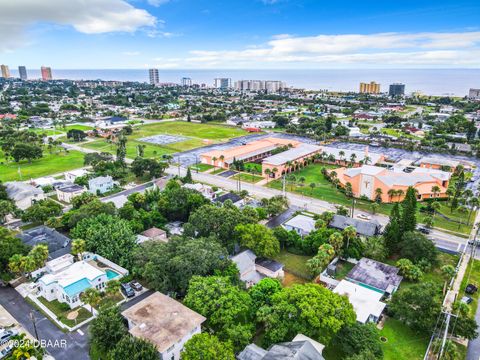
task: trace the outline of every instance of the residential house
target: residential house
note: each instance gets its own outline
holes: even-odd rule
[[[336,228],[334,229],[342,230],[349,226],[353,226],[357,230],[357,234],[361,236],[368,237],[379,235],[381,232],[382,225],[378,221],[374,220],[366,221],[341,215],[334,215],[330,223],[329,222],[329,227]]]
[[[155,241],[168,242],[167,234],[166,231],[155,227],[151,227],[153,228],[148,229],[141,233],[141,235],[145,237],[149,240],[151,241]]]
[[[206,318],[185,306],[181,303],[159,292],[156,292],[146,298],[121,313],[127,320],[130,334],[136,337],[141,338],[150,342],[155,346],[159,353],[160,359],[169,360],[180,360],[182,350],[186,342],[195,335],[201,333],[201,325],[206,319]]]
[[[118,279],[128,274],[128,270],[124,269],[117,265],[98,255],[90,254],[82,261],[74,262],[74,257],[70,254],[66,254],[58,258],[50,261],[45,265],[46,274],[41,277],[38,281],[39,287],[39,294],[48,301],[58,300],[60,302],[68,304],[72,309],[82,305],[81,294],[86,290],[90,288],[95,288],[100,291],[104,291],[107,282],[114,279]],[[100,261],[103,266],[98,266]]]
[[[23,243],[31,247],[35,246],[39,244],[44,244],[48,246],[49,254],[49,259],[54,259],[62,256],[66,254],[70,253],[71,248],[70,244],[72,240],[66,236],[53,229],[43,225],[22,231],[17,237],[21,239]]]
[[[370,322],[377,323],[379,320],[386,306],[386,303],[379,301],[384,297],[382,293],[346,280],[341,280],[339,284],[335,288],[332,292],[346,296],[353,307],[356,314],[357,321],[363,324]]]
[[[316,221],[310,216],[299,214],[286,222],[282,225],[285,229],[289,231],[293,230],[303,237],[309,234],[315,230],[315,225]]]
[[[112,176],[101,176],[89,180],[88,183],[88,187],[90,192],[94,194],[102,194],[107,192],[113,189],[115,185],[115,181],[114,183]]]
[[[19,209],[24,210],[30,207],[34,202],[45,199],[45,196],[43,190],[22,182],[6,182],[5,185],[7,194],[9,198],[15,202],[15,204]]]
[[[272,345],[267,351],[253,343],[248,345],[236,356],[237,360],[324,360],[322,354],[324,347],[324,345],[302,334],[298,334],[291,342],[286,342]]]
[[[87,191],[84,187],[79,185],[73,184],[68,184],[63,186],[56,189],[56,192],[58,200],[67,203],[71,203],[72,199],[76,196],[78,196]]]
[[[88,171],[84,169],[77,169],[75,170],[71,170],[64,173],[65,180],[69,181],[73,183],[74,183],[77,178],[80,177],[86,176],[88,173]]]
[[[205,198],[209,200],[213,200],[215,197],[215,192],[211,186],[204,184],[200,183],[196,183],[192,184],[188,183],[183,185],[183,187],[188,189],[195,190],[201,193]]]
[[[250,250],[246,250],[232,257],[231,259],[238,267],[240,274],[240,279],[245,282],[247,287],[251,287],[257,283],[262,279],[266,277],[277,278],[284,278],[283,264],[277,262],[273,260],[259,258]]]
[[[371,289],[379,292],[382,294],[391,295],[397,290],[403,278],[402,276],[398,275],[399,269],[396,267],[379,262],[372,259],[365,258],[361,258],[351,271],[346,276],[346,280],[361,285],[366,286]]]
[[[230,200],[235,206],[240,207],[243,205],[244,201],[240,196],[232,192],[231,192],[218,196],[216,196],[213,201],[217,203],[221,203],[222,204],[226,202],[224,201]]]

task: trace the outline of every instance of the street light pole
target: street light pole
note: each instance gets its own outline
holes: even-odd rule
[[[39,340],[36,324],[36,319],[34,314],[33,311],[30,311],[30,318],[32,322],[34,328],[35,336],[36,339]]]

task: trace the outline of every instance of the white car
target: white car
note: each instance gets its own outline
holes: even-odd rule
[[[357,214],[356,217],[360,219],[367,220],[371,220],[371,216],[361,213],[359,214]]]

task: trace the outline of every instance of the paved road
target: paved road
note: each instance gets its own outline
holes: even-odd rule
[[[58,360],[89,360],[88,351],[88,335],[87,324],[80,329],[83,333],[83,336],[77,331],[70,333],[64,333],[58,328],[48,319],[41,313],[26,302],[16,290],[10,287],[2,287],[0,290],[0,304],[30,333],[35,337],[35,332],[32,322],[29,317],[31,311],[37,320],[36,325],[39,339],[47,341],[52,344],[65,342],[66,348],[51,346],[47,346],[46,350]]]
[[[142,191],[151,186],[152,186],[153,182],[149,180],[149,182],[144,183],[133,188],[129,189],[107,196],[100,199],[103,202],[107,202],[111,199],[121,195],[127,196],[133,193],[141,192]]]
[[[317,213],[321,213],[325,211],[336,211],[336,205],[322,200],[286,192],[287,197],[291,206],[301,210],[302,209]],[[468,239],[456,236],[434,229],[429,236],[436,244],[440,248],[449,251],[459,251],[466,243]],[[222,177],[206,173],[197,173],[193,172],[192,176],[195,181],[206,183],[229,190],[237,190],[237,181]],[[278,195],[282,195],[282,191],[258,185],[246,183],[241,183],[242,190],[247,190],[250,195],[259,198],[270,197]],[[371,216],[383,226],[387,224],[389,219],[387,215],[377,214]],[[166,172],[173,175],[178,175],[178,167],[169,167]],[[185,168],[180,167],[180,175],[184,176],[186,172]],[[355,210],[355,216],[365,211]]]

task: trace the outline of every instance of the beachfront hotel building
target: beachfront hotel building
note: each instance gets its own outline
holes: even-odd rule
[[[375,94],[379,94],[380,92],[380,84],[373,81],[369,83],[364,83],[362,82],[361,81],[359,91],[360,89],[360,93]]]
[[[41,68],[41,72],[42,80],[44,81],[48,81],[52,80],[52,71],[50,67],[42,66]]]
[[[383,167],[368,165],[352,168],[340,168],[329,171],[331,175],[334,171],[339,181],[339,185],[344,188],[350,182],[354,198],[364,196],[371,200],[375,200],[378,195],[377,189],[381,190],[380,195],[383,203],[402,201],[409,186],[412,187],[417,191],[417,199],[422,200],[433,198],[445,198],[451,176],[451,172],[427,168],[415,168],[410,172],[404,172],[405,168],[401,166],[394,166],[389,169]],[[438,186],[439,191],[435,192],[431,190]]]

